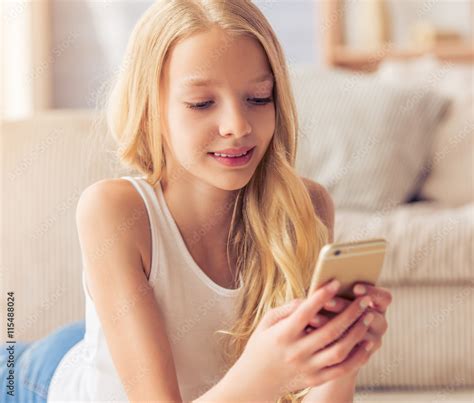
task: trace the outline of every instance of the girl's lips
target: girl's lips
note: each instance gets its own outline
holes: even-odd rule
[[[230,148],[223,150],[218,150],[211,153],[216,153],[230,155],[236,155],[244,153],[250,150],[256,146],[244,146],[246,147],[234,148]]]
[[[248,164],[252,157],[255,147],[254,147],[248,151],[246,155],[239,157],[224,157],[216,156],[216,155],[212,153],[208,153],[208,155],[223,165],[228,166],[234,167],[241,166]]]

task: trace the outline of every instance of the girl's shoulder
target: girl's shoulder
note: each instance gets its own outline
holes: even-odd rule
[[[79,199],[86,197],[96,197],[102,199],[104,198],[113,203],[110,207],[120,207],[124,208],[131,207],[135,207],[140,204],[141,198],[130,181],[122,178],[111,178],[107,179],[101,179],[87,186],[83,191]]]
[[[334,202],[328,190],[321,184],[312,180],[307,178],[301,177],[307,189],[312,201],[313,205],[315,211],[318,216],[328,228],[329,232],[329,239],[333,240],[335,220],[335,207]]]
[[[143,269],[148,278],[150,268],[151,252],[150,244],[151,237],[146,207],[142,198],[133,185],[129,180],[120,178],[101,179],[91,184],[83,190],[78,202],[76,212],[76,222],[82,219],[86,219],[89,214],[102,222],[114,227],[111,237],[123,236],[134,241],[142,257]]]

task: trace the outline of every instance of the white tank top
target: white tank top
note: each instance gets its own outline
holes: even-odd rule
[[[223,288],[210,279],[197,264],[188,250],[163,196],[161,185],[157,186],[156,194],[151,185],[147,183],[144,176],[122,176],[131,182],[144,200],[151,226],[152,250],[150,277],[148,281],[153,288],[154,294],[163,313],[174,359],[181,396],[186,401],[190,401],[203,394],[219,381],[227,371],[217,339],[222,334],[213,334],[216,330],[226,328],[235,318],[235,304],[238,294],[243,290],[241,276],[239,289]],[[85,297],[85,337],[71,348],[61,360],[52,378],[48,394],[47,402],[70,401],[128,401],[124,388],[114,366],[94,304],[87,289],[84,270],[82,270],[82,281]]]

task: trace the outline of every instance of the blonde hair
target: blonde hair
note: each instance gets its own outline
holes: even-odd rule
[[[284,54],[273,30],[260,10],[251,1],[235,0],[157,0],[145,13],[134,28],[127,46],[122,68],[118,73],[107,101],[106,110],[108,127],[118,143],[118,159],[124,164],[141,172],[153,186],[165,175],[164,140],[161,117],[159,84],[164,64],[172,46],[181,39],[216,26],[233,35],[249,35],[259,41],[265,51],[274,76],[275,132],[266,152],[248,184],[239,190],[234,203],[227,247],[237,259],[235,272],[242,275],[243,291],[237,301],[236,322],[229,328],[217,331],[226,335],[223,346],[223,353],[229,368],[243,352],[249,338],[266,312],[295,298],[304,298],[308,289],[311,275],[321,248],[328,242],[328,229],[316,214],[308,190],[294,168],[297,145],[297,115]],[[284,395],[282,386],[282,396],[277,402],[300,402],[308,392],[309,388]],[[225,51],[225,47],[216,50],[216,57]]]

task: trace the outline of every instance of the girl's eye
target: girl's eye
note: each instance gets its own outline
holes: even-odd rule
[[[214,101],[204,101],[206,102],[192,103],[187,103],[186,106],[187,108],[199,110],[207,109],[213,102]],[[271,102],[272,102],[273,98],[272,97],[269,97],[265,98],[249,98],[249,101],[250,100],[257,105],[265,105]]]
[[[269,97],[265,98],[252,98],[250,99],[258,105],[265,105],[271,102],[273,98],[272,97]]]
[[[209,104],[213,102],[214,101],[204,101],[206,102],[193,103],[195,104],[191,103],[186,104],[186,106],[187,108],[200,110],[201,109],[206,109]]]

